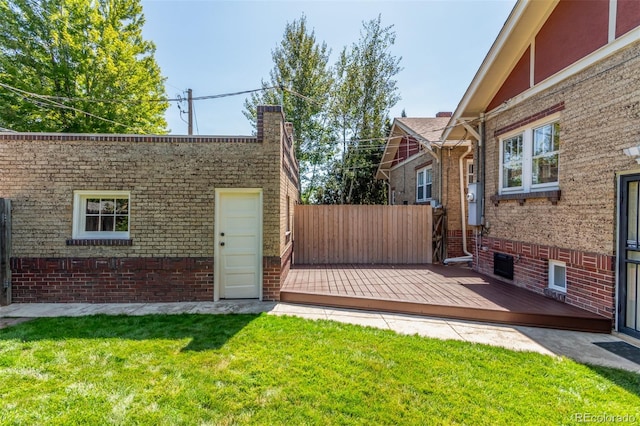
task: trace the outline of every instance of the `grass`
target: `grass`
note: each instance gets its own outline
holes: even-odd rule
[[[327,321],[263,315],[183,315],[134,317],[120,316],[41,319],[0,330],[0,424],[322,424],[510,424],[574,424],[586,416],[623,416],[640,421],[640,375],[619,370],[582,365],[569,360],[456,341],[442,341]]]

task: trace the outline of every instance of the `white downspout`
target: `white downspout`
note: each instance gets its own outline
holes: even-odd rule
[[[462,230],[462,249],[465,256],[445,259],[443,262],[445,265],[450,263],[461,262],[459,263],[473,261],[473,254],[467,251],[466,221],[465,212],[465,205],[466,195],[464,189],[464,182],[465,178],[464,167],[464,158],[472,151],[472,146],[471,143],[468,147],[466,152],[459,157],[459,176],[460,194],[461,208]]]

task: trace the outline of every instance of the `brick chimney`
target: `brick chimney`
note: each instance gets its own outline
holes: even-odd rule
[[[452,117],[452,112],[438,112],[436,115],[437,118],[443,118]]]

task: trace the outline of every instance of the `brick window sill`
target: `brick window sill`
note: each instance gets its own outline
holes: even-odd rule
[[[66,239],[66,246],[132,246],[133,240],[131,239]]]
[[[540,199],[545,198],[549,200],[553,205],[557,205],[557,203],[560,199],[561,195],[561,190],[553,190],[551,191],[545,191],[524,193],[504,194],[496,194],[491,196],[490,198],[494,205],[494,206],[498,206],[501,201],[507,201],[514,200],[518,201],[519,205],[523,205],[527,199]]]

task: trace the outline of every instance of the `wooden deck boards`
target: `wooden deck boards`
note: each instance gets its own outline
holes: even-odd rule
[[[515,286],[481,275],[468,269],[454,266],[421,265],[314,265],[293,267],[282,287],[280,297],[283,302],[301,303],[426,315],[462,319],[607,333],[611,331],[611,320]]]

